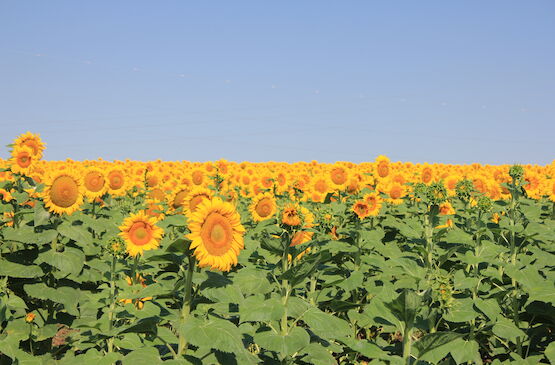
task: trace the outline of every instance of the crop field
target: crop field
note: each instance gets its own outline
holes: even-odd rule
[[[552,165],[459,165],[402,163],[380,156],[367,163],[279,163],[160,161],[43,161],[45,145],[38,135],[27,133],[16,138],[8,148],[12,158],[0,161],[0,364],[221,364],[555,364],[555,161]]]

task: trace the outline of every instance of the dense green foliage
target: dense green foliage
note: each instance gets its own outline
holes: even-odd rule
[[[35,364],[152,364],[165,360],[170,364],[407,364],[461,364],[465,363],[522,364],[555,363],[555,223],[551,201],[527,199],[513,175],[510,200],[494,202],[465,195],[461,186],[453,204],[452,225],[445,224],[448,217],[439,214],[439,204],[446,199],[441,184],[414,186],[414,196],[400,205],[385,205],[379,216],[359,220],[351,210],[352,196],[323,204],[305,203],[316,217],[312,240],[301,245],[289,247],[294,231],[278,224],[275,218],[255,224],[249,217],[246,198],[237,203],[246,229],[244,250],[239,256],[239,264],[228,274],[197,268],[188,251],[186,216],[168,214],[158,225],[166,231],[160,247],[135,260],[124,255],[117,227],[129,212],[144,209],[143,200],[131,195],[107,199],[102,207],[87,203],[80,212],[62,217],[49,214],[39,199],[33,207],[26,204],[31,181],[6,182],[6,188],[16,189],[13,202],[1,205],[2,212],[15,211],[14,227],[4,225],[1,230],[0,287],[0,363]],[[181,313],[188,269],[193,271],[191,313],[184,318]],[[311,250],[298,260],[287,260],[310,246]],[[179,354],[179,338],[186,339],[185,349]],[[145,283],[125,279],[140,275]],[[492,221],[493,212],[501,216],[497,223]],[[28,313],[36,314],[33,320],[25,320]]]

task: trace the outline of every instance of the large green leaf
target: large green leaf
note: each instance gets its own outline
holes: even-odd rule
[[[284,335],[279,334],[273,331],[268,331],[256,333],[254,337],[255,342],[260,346],[270,351],[273,351],[281,355],[291,355],[299,351],[309,344],[310,340],[309,334],[302,327],[293,327],[288,334]]]
[[[32,278],[39,277],[43,275],[43,271],[39,266],[33,265],[24,265],[15,263],[5,260],[0,259],[0,276],[7,276],[17,278]]]
[[[302,320],[307,323],[311,330],[319,336],[325,339],[334,339],[347,336],[353,332],[348,322],[345,321],[329,313],[324,312],[317,308],[314,307],[307,310],[302,317]]]
[[[464,335],[453,332],[435,332],[424,336],[413,344],[412,350],[413,355],[420,360],[428,361],[436,363],[447,355],[451,349],[454,341],[462,337]]]
[[[497,322],[493,327],[493,333],[501,338],[506,339],[514,343],[516,342],[517,337],[523,338],[526,334],[514,324],[511,320],[504,318],[500,318]]]

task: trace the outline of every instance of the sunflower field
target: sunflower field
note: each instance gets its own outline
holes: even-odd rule
[[[44,161],[42,156],[45,146],[37,134],[25,133],[9,146],[11,158],[0,161],[0,364],[230,364],[555,364],[555,165],[458,165],[398,163],[381,156],[369,163],[269,163],[129,161]]]

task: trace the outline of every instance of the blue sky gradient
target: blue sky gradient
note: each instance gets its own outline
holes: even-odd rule
[[[555,1],[542,1],[239,1],[2,1],[0,5],[0,142],[4,146],[25,130],[40,133],[47,144],[45,159],[89,159],[184,160],[203,161],[223,158],[236,161],[372,161],[379,153],[400,161],[456,163],[550,163],[555,157]],[[7,158],[7,149],[1,150],[0,157]]]

